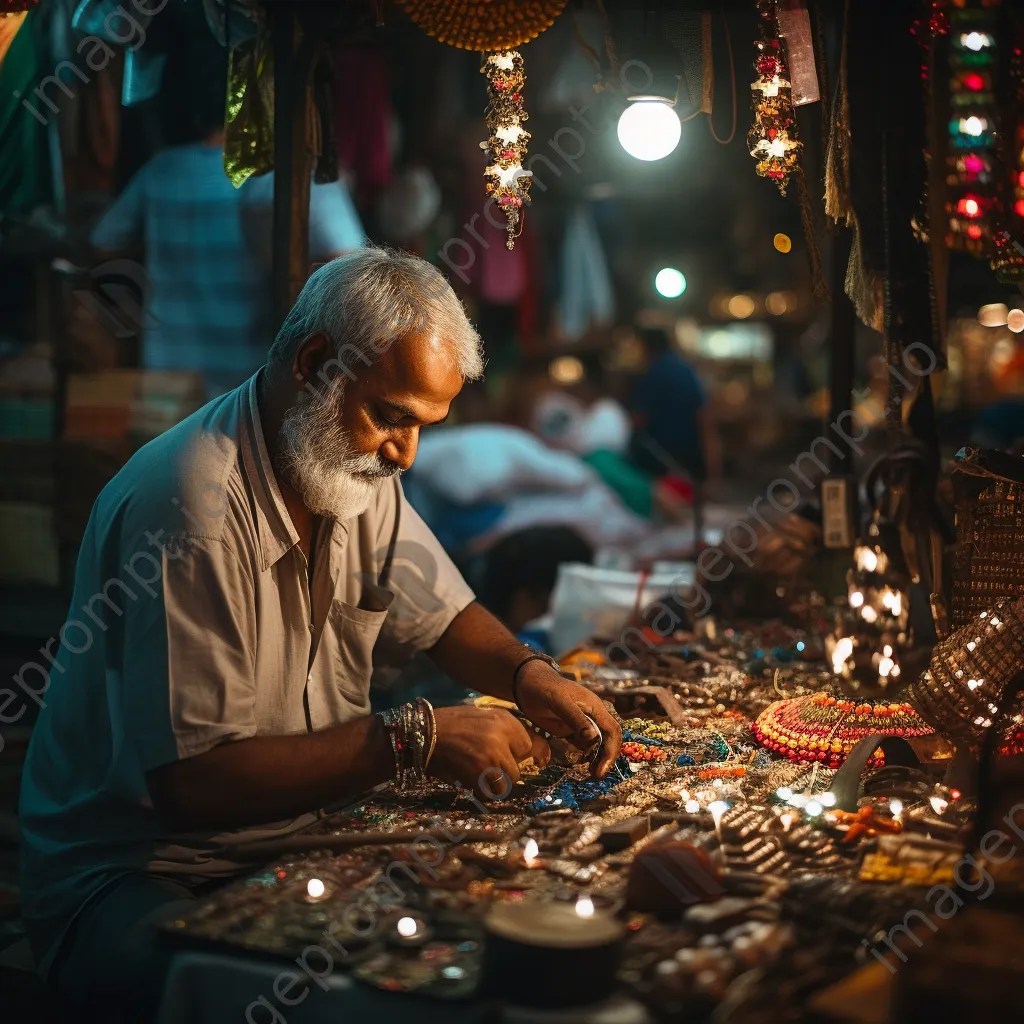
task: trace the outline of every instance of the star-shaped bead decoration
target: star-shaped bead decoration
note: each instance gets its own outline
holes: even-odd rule
[[[515,144],[524,133],[524,131],[519,124],[512,124],[499,127],[495,134],[501,140],[506,143]]]
[[[497,53],[492,55],[488,58],[489,62],[504,71],[511,71],[513,68],[513,57],[511,53],[507,52],[503,53]]]

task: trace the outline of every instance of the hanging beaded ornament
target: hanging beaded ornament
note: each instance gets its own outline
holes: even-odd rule
[[[484,172],[487,182],[485,190],[505,214],[508,234],[506,245],[511,250],[521,225],[524,204],[528,203],[532,172],[522,168],[530,133],[521,126],[528,117],[523,105],[522,93],[525,77],[522,56],[516,51],[505,51],[483,56],[481,71],[487,78],[489,103],[485,114],[490,136],[481,146],[488,154],[489,162]]]
[[[565,7],[566,0],[399,0],[410,18],[427,34],[443,43],[467,50],[492,51],[512,49],[534,38],[549,27]]]
[[[756,173],[774,181],[784,196],[791,176],[797,168],[802,144],[797,138],[792,97],[792,86],[777,23],[776,0],[758,0],[757,7],[761,37],[756,43],[754,68],[758,78],[751,85],[754,121],[747,138],[750,154],[756,161]]]
[[[522,125],[527,116],[522,104],[522,90],[525,80],[523,60],[515,48],[534,38],[549,27],[565,7],[566,0],[409,0],[400,0],[409,17],[429,35],[443,43],[460,48],[483,51],[481,71],[488,77],[488,101],[486,117],[490,137],[480,145],[488,154],[489,162],[485,170],[487,195],[505,212],[508,233],[507,246],[511,250],[521,227],[524,205],[528,203],[532,173],[521,166],[530,135]]]
[[[796,763],[819,762],[829,768],[839,768],[860,740],[870,735],[900,736],[904,738],[928,735],[934,731],[918,714],[911,705],[904,702],[851,699],[821,693],[775,702],[762,713],[752,727],[753,736],[762,746]],[[876,751],[868,763],[877,767],[885,762],[881,753]]]

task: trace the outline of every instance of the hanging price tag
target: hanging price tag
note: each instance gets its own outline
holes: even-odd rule
[[[820,96],[809,15],[808,11],[801,0],[783,0],[778,4],[777,15],[780,35],[785,39],[789,65],[793,104],[797,106],[819,101]]]

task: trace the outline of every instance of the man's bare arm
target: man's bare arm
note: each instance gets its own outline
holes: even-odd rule
[[[222,744],[200,755],[167,764],[148,772],[147,780],[154,807],[171,831],[182,832],[212,828],[231,828],[292,818],[363,792],[394,776],[394,762],[390,742],[380,718],[369,716],[318,732],[287,736],[264,736]]]

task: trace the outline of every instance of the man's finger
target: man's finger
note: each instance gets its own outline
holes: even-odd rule
[[[594,722],[589,718],[586,710],[579,705],[567,694],[565,699],[560,701],[556,706],[551,708],[572,731],[566,736],[575,746],[584,751],[589,751],[594,745],[598,739],[598,733]]]
[[[480,794],[484,799],[492,802],[505,800],[510,796],[513,788],[520,776],[518,765],[513,757],[506,754],[496,758],[496,764],[486,769],[479,775],[477,788]]]
[[[592,768],[592,773],[598,777],[607,773],[612,768],[621,748],[622,738],[621,728],[615,719],[607,710],[602,702],[595,700],[595,706],[587,711],[601,729],[603,738],[599,755]]]
[[[528,730],[518,718],[506,713],[507,721],[505,723],[507,740],[510,751],[517,762],[524,760],[529,756],[533,745],[533,738],[537,735]]]
[[[531,735],[532,744],[530,755],[539,769],[545,767],[550,763],[552,754],[550,747],[546,739],[538,734]]]

